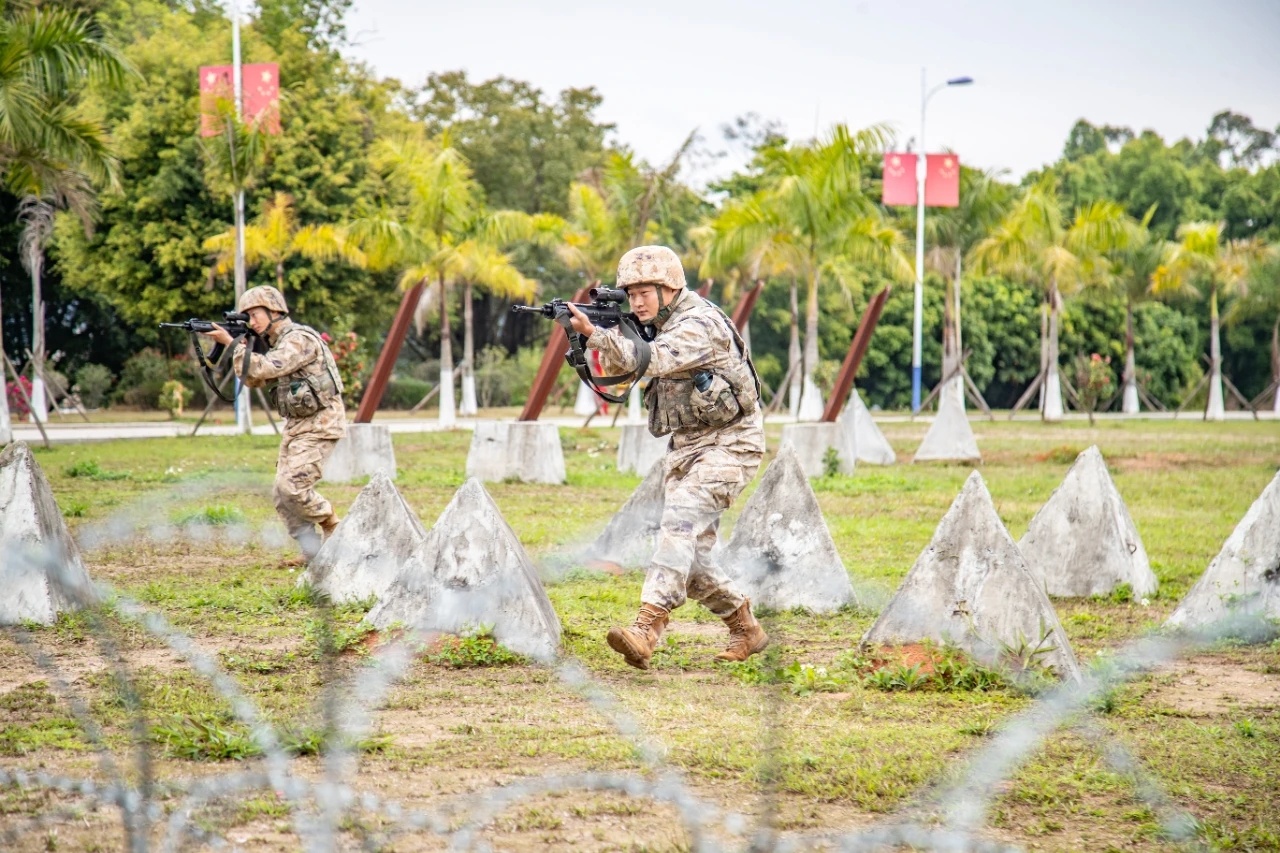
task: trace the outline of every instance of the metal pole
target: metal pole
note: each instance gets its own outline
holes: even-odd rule
[[[235,247],[234,266],[235,296],[238,303],[246,288],[246,278],[244,248],[244,190],[237,187],[235,194]],[[232,21],[233,79],[233,95],[237,123],[242,119],[242,82],[239,3],[233,2],[231,6]],[[236,428],[237,434],[250,434],[252,430],[251,405],[248,388],[237,377],[235,398]],[[233,164],[235,154],[233,150],[232,154]]]
[[[919,411],[921,399],[922,361],[922,327],[923,293],[925,193],[926,158],[925,149],[925,112],[927,100],[926,87],[926,69],[921,69],[921,109],[920,132],[918,140],[916,168],[917,176],[917,214],[915,270],[916,274],[914,289],[911,404],[913,414]]]

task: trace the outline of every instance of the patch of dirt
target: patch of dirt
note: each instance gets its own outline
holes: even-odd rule
[[[922,674],[932,674],[940,657],[939,649],[921,644],[906,644],[898,646],[883,646],[868,652],[867,657],[871,664],[870,670],[875,671],[902,666],[909,667],[918,666]]]
[[[93,675],[110,669],[111,665],[95,644],[80,644],[66,643],[53,648],[43,647],[52,669],[68,683],[74,685]],[[7,658],[0,679],[0,695],[29,683],[50,680],[50,674],[23,651]],[[163,673],[189,667],[177,654],[166,648],[145,648],[121,651],[125,670],[133,674],[145,666]]]
[[[1189,716],[1201,717],[1237,714],[1245,710],[1280,710],[1280,674],[1262,673],[1235,662],[1216,658],[1201,658],[1174,662],[1156,670],[1153,676],[1157,685],[1147,696],[1147,700],[1173,708]]]

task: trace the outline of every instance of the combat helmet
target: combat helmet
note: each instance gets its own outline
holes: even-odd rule
[[[623,255],[619,263],[615,287],[626,290],[629,286],[643,284],[655,284],[677,290],[686,288],[685,274],[680,259],[674,251],[665,246],[649,245],[632,249]]]
[[[288,315],[289,311],[283,295],[276,287],[269,285],[261,285],[250,288],[243,293],[237,302],[236,310],[241,313],[247,313],[252,307],[262,307],[274,314]]]

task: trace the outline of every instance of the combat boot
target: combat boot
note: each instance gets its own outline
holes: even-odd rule
[[[632,626],[625,628],[611,628],[607,635],[607,642],[613,650],[623,655],[627,664],[638,669],[647,669],[653,653],[668,623],[670,611],[655,605],[643,602]]]
[[[751,611],[749,598],[737,609],[727,616],[722,617],[730,632],[729,643],[725,650],[716,655],[716,659],[737,662],[744,661],[752,655],[765,649],[769,642],[769,637],[761,627]]]
[[[329,517],[321,521],[319,524],[321,532],[321,541],[322,543],[328,539],[338,527],[340,521],[335,512],[331,513]]]

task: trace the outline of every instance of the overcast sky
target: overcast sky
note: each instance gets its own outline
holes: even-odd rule
[[[431,72],[465,69],[474,82],[500,75],[529,81],[553,99],[562,88],[595,86],[604,98],[598,118],[617,124],[616,138],[653,163],[666,161],[691,130],[698,127],[713,147],[724,148],[720,127],[748,111],[781,122],[791,138],[808,138],[839,121],[856,128],[886,122],[903,142],[919,133],[922,66],[931,86],[950,77],[970,75],[975,85],[939,91],[928,104],[927,149],[952,148],[968,165],[1008,170],[1012,179],[1057,158],[1075,120],[1153,129],[1170,141],[1185,136],[1201,138],[1213,114],[1230,108],[1273,130],[1280,121],[1280,0],[1220,0],[1213,4],[1174,0],[796,0],[693,0],[632,3],[484,0],[356,0],[347,20],[351,56],[409,85],[421,84]],[[733,157],[690,176],[696,180],[741,161]]]

